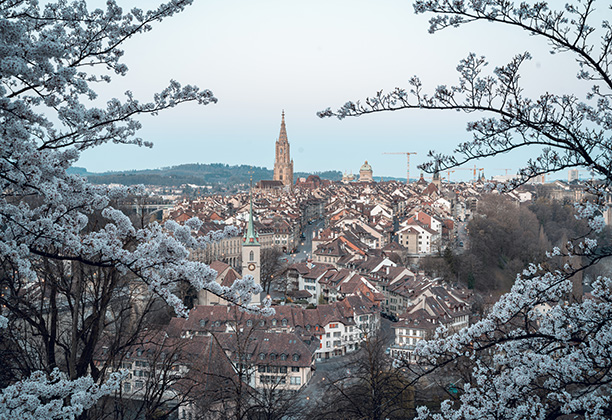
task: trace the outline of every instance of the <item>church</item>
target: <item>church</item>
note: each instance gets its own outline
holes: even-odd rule
[[[282,114],[281,127],[279,136],[276,143],[273,180],[282,182],[284,186],[292,186],[293,182],[293,161],[290,157],[290,147],[287,135],[285,121],[285,114],[283,109]]]
[[[256,184],[256,188],[268,190],[280,190],[290,188],[293,186],[293,161],[290,156],[290,147],[287,134],[285,122],[285,114],[283,109],[282,113],[280,133],[275,145],[275,154],[273,180],[261,180]]]

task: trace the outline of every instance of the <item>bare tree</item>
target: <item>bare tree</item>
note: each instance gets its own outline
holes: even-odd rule
[[[270,287],[274,284],[278,284],[282,283],[281,276],[280,276],[286,267],[286,263],[280,259],[285,255],[279,248],[273,247],[271,248],[265,248],[261,250],[261,265],[260,274],[262,287],[266,293],[270,293]]]
[[[414,390],[405,370],[398,366],[392,364],[392,360],[386,355],[384,349],[385,341],[376,335],[370,335],[356,354],[346,365],[326,377],[324,397],[312,414],[315,419],[366,419],[375,420],[411,418],[415,414],[414,407]]]

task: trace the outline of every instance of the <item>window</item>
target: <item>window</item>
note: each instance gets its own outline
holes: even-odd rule
[[[301,385],[301,377],[297,376],[298,377],[291,377],[290,379],[290,383],[293,385]]]
[[[277,325],[277,320],[276,319],[272,319],[272,325],[275,326]]]
[[[279,369],[280,373],[287,373],[287,366],[281,366]]]
[[[254,252],[252,251],[250,251],[249,257],[249,261],[254,261]]]
[[[338,326],[338,324],[336,323],[332,323],[331,325],[330,323],[330,328],[337,328]]]
[[[326,348],[330,348],[331,346],[331,342],[327,341],[326,344]]]
[[[134,386],[135,390],[137,390],[142,389],[144,385],[143,381],[135,381]]]
[[[200,327],[205,327],[206,325],[206,320],[201,319],[199,322]]]
[[[275,353],[271,353],[269,357],[270,357],[270,360],[276,360],[276,355]]]
[[[287,326],[287,319],[283,319],[282,322],[282,326]]]
[[[124,382],[123,384],[123,388],[124,392],[131,392],[131,383],[129,382]]]
[[[259,323],[261,327],[264,327],[265,325],[265,320],[261,319],[263,320],[260,320],[260,323]]]
[[[253,323],[252,320],[248,319],[250,320],[247,320],[247,326],[250,327],[254,324]]]
[[[260,360],[264,360],[265,358],[265,353],[260,353],[259,356]]]
[[[300,357],[300,355],[296,353],[296,354],[293,355],[293,359],[294,361],[298,361]],[[299,368],[298,369],[299,371]]]
[[[287,355],[283,353],[280,357],[282,361],[288,360],[287,359]]]

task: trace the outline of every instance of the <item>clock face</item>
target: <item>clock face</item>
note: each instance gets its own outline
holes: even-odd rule
[[[251,262],[248,266],[249,271],[255,271],[256,267],[256,265],[252,263]]]

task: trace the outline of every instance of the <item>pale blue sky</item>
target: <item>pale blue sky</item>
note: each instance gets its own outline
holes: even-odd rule
[[[487,57],[491,67],[506,63],[514,54],[529,50],[535,58],[525,66],[524,85],[533,93],[581,91],[582,87],[574,80],[575,64],[567,57],[550,55],[544,42],[525,33],[484,23],[448,30],[432,35],[427,32],[429,15],[414,15],[411,1],[311,0],[307,2],[260,0],[197,0],[185,12],[156,25],[153,31],[128,41],[124,60],[130,69],[127,77],[117,78],[103,91],[101,96],[120,96],[128,88],[144,101],[163,88],[171,78],[212,90],[220,102],[208,106],[184,105],[154,117],[144,117],[140,136],[155,143],[154,149],[142,149],[132,146],[108,145],[84,153],[77,165],[96,171],[155,168],[185,163],[211,163],[246,164],[272,168],[275,142],[280,126],[281,110],[285,110],[288,135],[295,171],[341,170],[356,173],[365,159],[371,163],[375,176],[405,176],[405,156],[383,156],[383,152],[418,152],[412,158],[411,177],[418,175],[417,164],[424,161],[429,149],[450,152],[457,142],[466,140],[465,124],[473,115],[418,111],[400,111],[343,120],[319,119],[314,113],[329,106],[334,109],[349,100],[362,99],[380,89],[407,87],[407,79],[418,74],[426,86],[456,83],[456,64],[471,51]],[[483,163],[488,175],[504,174],[499,168],[517,169],[527,154],[506,156]],[[125,5],[150,6],[153,2],[132,0]],[[462,178],[469,178],[468,171],[463,171]]]

